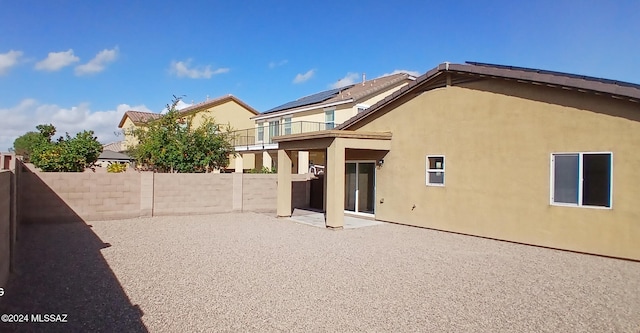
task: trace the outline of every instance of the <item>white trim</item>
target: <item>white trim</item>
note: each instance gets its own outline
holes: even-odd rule
[[[278,143],[273,143],[269,144],[262,144],[248,145],[250,146],[244,145],[234,147],[235,152],[236,151],[252,151],[273,150],[277,150],[279,146],[278,147]]]
[[[437,187],[444,187],[446,182],[446,171],[445,173],[446,165],[446,160],[445,155],[441,154],[439,155],[426,155],[426,165],[425,182],[426,186]],[[437,158],[439,157],[443,158],[442,159],[443,167],[442,169],[431,169],[430,167],[429,158]],[[443,181],[440,185],[440,183],[430,183],[429,180],[429,174],[435,172],[441,172],[443,175]]]
[[[611,210],[613,207],[613,175],[614,171],[613,164],[613,151],[587,151],[579,152],[575,151],[573,152],[556,152],[550,153],[550,173],[549,202],[551,206],[581,208],[598,209]],[[602,206],[584,205],[582,204],[583,198],[583,185],[584,181],[583,170],[583,155],[596,155],[598,154],[609,154],[610,156],[609,200],[609,206]],[[554,202],[555,176],[555,161],[554,157],[557,155],[578,155],[578,204]]]
[[[295,110],[284,112],[282,113],[266,114],[249,118],[255,120],[262,120],[272,118],[280,117],[285,115],[289,115],[310,110],[321,109],[353,102],[353,99],[347,99],[349,100],[340,101],[323,105],[314,106]]]

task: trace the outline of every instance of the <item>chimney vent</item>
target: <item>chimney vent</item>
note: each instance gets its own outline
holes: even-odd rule
[[[362,77],[362,83],[363,87],[365,85],[366,77],[366,73],[363,72]]]

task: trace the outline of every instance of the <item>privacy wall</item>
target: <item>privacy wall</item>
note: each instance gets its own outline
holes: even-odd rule
[[[21,222],[30,223],[68,222],[130,218],[159,215],[184,215],[207,214],[237,211],[275,212],[277,178],[276,174],[164,174],[148,172],[104,173],[85,172],[81,173],[51,173],[39,172],[32,165],[24,164],[20,185]],[[298,194],[295,207],[308,207],[308,193],[300,192],[308,190],[308,175],[299,175],[294,181],[293,189]]]

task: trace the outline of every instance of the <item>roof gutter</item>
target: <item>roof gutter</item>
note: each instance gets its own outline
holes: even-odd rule
[[[347,100],[330,103],[299,109],[289,111],[280,113],[274,113],[262,114],[249,119],[256,120],[262,120],[266,119],[273,118],[280,116],[288,115],[297,113],[316,109],[323,108],[340,105],[349,103],[353,102],[353,98]]]

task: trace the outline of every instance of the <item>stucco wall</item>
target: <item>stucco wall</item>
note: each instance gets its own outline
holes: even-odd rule
[[[12,174],[10,171],[0,170],[0,287],[4,287],[9,275],[11,255],[11,251],[10,247],[11,241],[11,234],[10,230],[11,218],[10,211],[11,213],[11,178]]]
[[[231,174],[167,174],[155,173],[154,194],[154,215],[180,215],[203,214],[226,212],[232,211],[232,200],[233,186]]]
[[[200,125],[205,117],[212,118],[216,124],[226,125],[229,124],[234,130],[238,130],[250,128],[254,127],[254,121],[250,119],[252,117],[256,115],[239,104],[232,100],[195,113],[193,120],[194,125],[196,126]]]
[[[637,173],[640,168],[640,110],[637,104],[602,96],[503,81],[493,80],[427,91],[361,127],[362,131],[392,131],[392,150],[384,158],[384,165],[377,172],[376,219],[544,246],[625,258],[640,259],[640,247],[637,242],[640,237],[640,188]],[[550,157],[553,152],[613,152],[613,200],[611,209],[554,206],[550,204]],[[445,154],[445,187],[430,187],[425,185],[426,159],[427,154]]]

